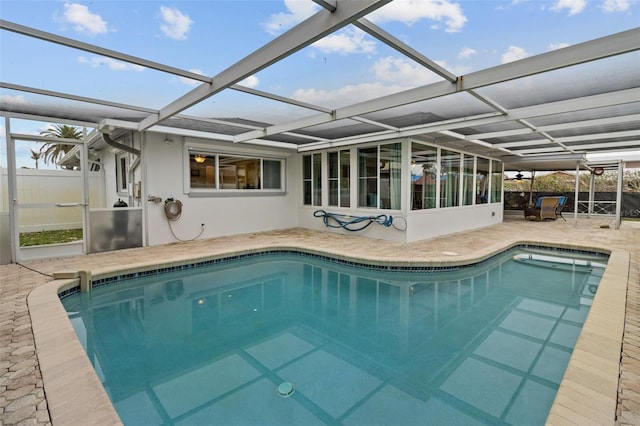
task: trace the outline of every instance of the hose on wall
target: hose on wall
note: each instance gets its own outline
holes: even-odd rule
[[[171,233],[175,239],[181,242],[193,241],[200,237],[203,233],[205,229],[204,224],[201,224],[201,229],[199,233],[194,238],[190,239],[182,239],[177,236],[174,231],[172,227],[172,222],[177,221],[181,216],[183,203],[179,200],[174,200],[173,198],[169,198],[165,200],[164,207],[164,211]]]
[[[348,231],[354,232],[363,230],[373,223],[396,229],[405,232],[407,225],[405,217],[395,217],[383,214],[375,216],[354,216],[332,213],[327,212],[323,210],[318,210],[313,213],[314,217],[322,218],[326,227],[337,228],[342,228]]]

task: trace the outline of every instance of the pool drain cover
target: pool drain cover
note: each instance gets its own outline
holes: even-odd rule
[[[283,382],[278,386],[277,391],[280,396],[287,397],[291,395],[294,391],[294,388],[292,384],[288,382]]]

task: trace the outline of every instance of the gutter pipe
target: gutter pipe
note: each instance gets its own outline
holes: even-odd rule
[[[121,144],[112,140],[110,136],[106,133],[102,132],[102,137],[106,144],[115,148],[118,149],[128,152],[137,156],[140,156],[141,153],[140,150],[133,148],[123,144]]]

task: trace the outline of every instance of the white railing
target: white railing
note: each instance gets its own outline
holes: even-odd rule
[[[616,215],[616,201],[578,201],[578,211],[583,214],[606,215]]]

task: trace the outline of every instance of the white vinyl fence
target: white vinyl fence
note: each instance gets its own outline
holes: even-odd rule
[[[78,207],[58,207],[54,204],[75,203],[82,202],[82,175],[80,171],[20,169],[17,172],[17,196],[19,205],[22,205],[19,212],[19,232],[25,232],[60,229],[72,229],[82,227],[82,209]],[[105,199],[104,172],[89,172],[89,200],[90,208],[105,208]],[[0,167],[0,212],[9,212],[7,169]]]

